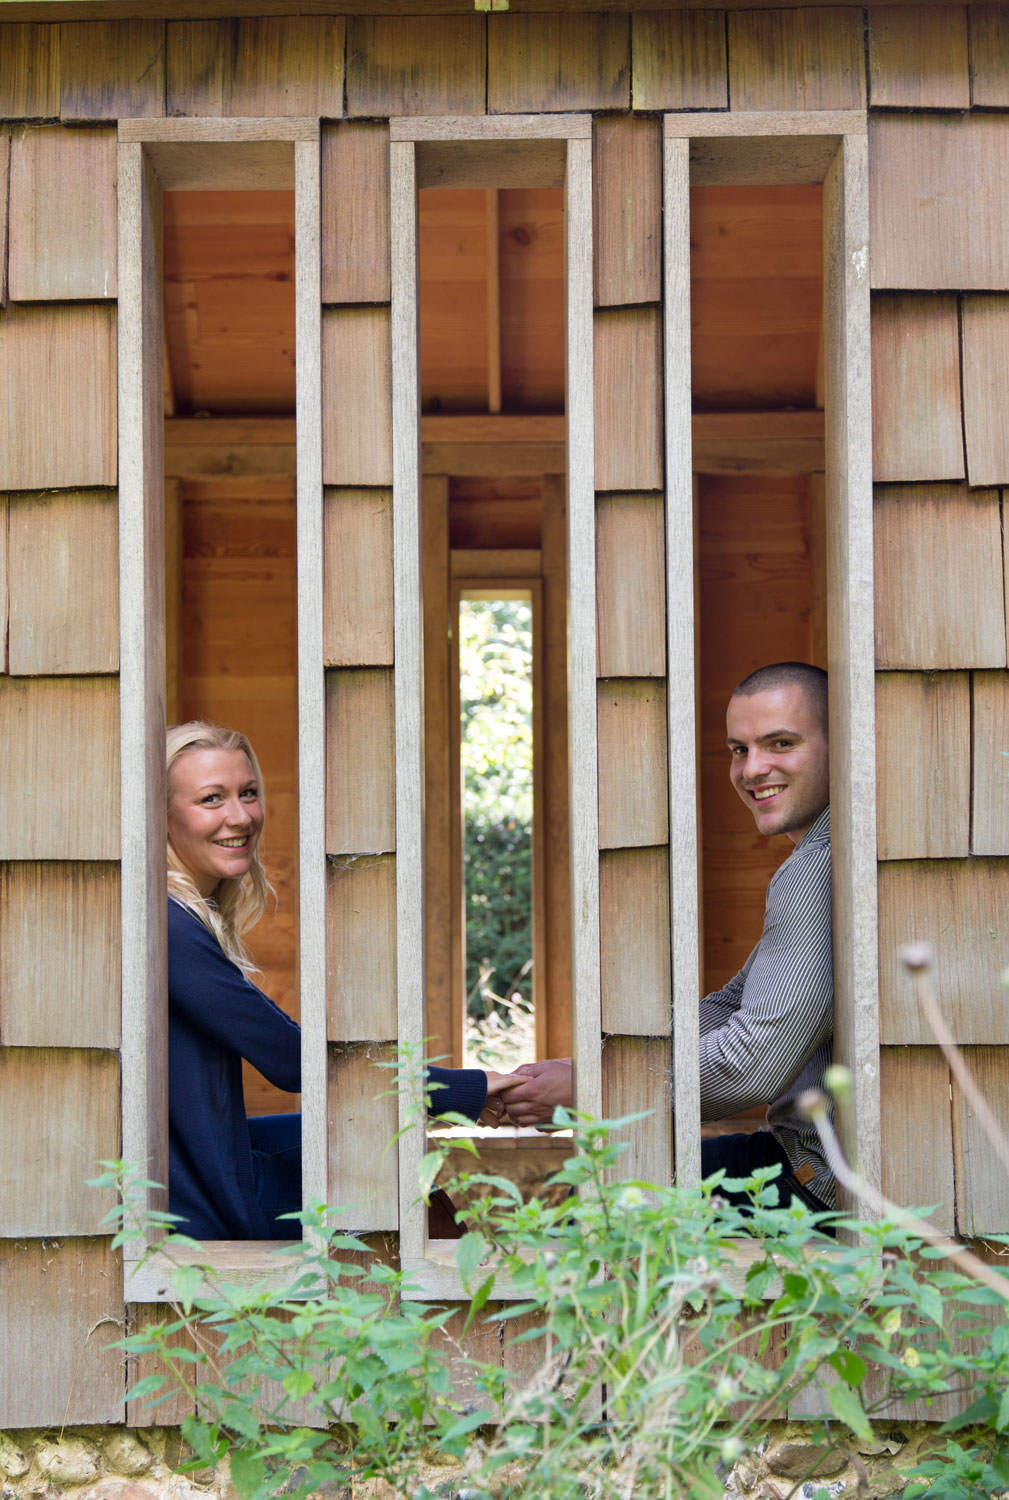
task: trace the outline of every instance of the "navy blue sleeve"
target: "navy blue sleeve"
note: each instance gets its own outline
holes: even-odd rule
[[[446,1069],[430,1065],[427,1070],[429,1084],[438,1085],[430,1093],[430,1113],[435,1116],[447,1113],[463,1114],[476,1121],[483,1110],[487,1094],[487,1074],[481,1069]]]
[[[168,906],[169,991],[174,1011],[195,1030],[246,1059],[274,1085],[288,1092],[300,1091],[301,1028],[241,973],[222,951],[214,935],[191,913],[170,899]]]

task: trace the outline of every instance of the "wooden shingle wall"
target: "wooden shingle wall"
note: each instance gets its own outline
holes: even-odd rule
[[[998,6],[935,7],[859,8],[343,17],[0,24],[0,741],[0,1062],[7,1099],[31,1098],[33,1109],[4,1109],[4,1158],[20,1165],[0,1202],[0,1347],[37,1335],[31,1381],[0,1364],[0,1426],[114,1419],[123,1390],[122,1360],[102,1348],[123,1318],[121,1272],[98,1225],[102,1201],[80,1185],[87,1157],[119,1150],[118,704],[117,699],[115,121],[166,115],[320,116],[323,120],[323,329],[327,723],[328,1017],[330,1105],[342,1138],[330,1164],[330,1190],[356,1227],[395,1228],[397,1204],[391,1154],[376,1173],[372,1145],[395,1130],[394,1100],[375,1101],[395,1027],[395,901],[388,179],[388,116],[594,110],[600,903],[605,1108],[668,1113],[669,975],[662,462],[659,111],[870,108],[877,567],[881,1024],[885,1186],[898,1199],[940,1199],[940,1218],[970,1235],[1008,1227],[986,1148],[913,1006],[892,950],[911,936],[938,942],[940,996],[997,1111],[1005,1112],[1009,1074],[998,944],[1009,846],[1004,489],[1009,483],[1009,240],[1009,28]],[[671,1167],[669,1135],[639,1132],[627,1168],[659,1176]]]

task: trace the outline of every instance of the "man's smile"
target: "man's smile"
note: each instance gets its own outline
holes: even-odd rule
[[[757,788],[751,789],[750,794],[754,800],[761,802],[777,795],[786,789],[783,783],[775,786]]]

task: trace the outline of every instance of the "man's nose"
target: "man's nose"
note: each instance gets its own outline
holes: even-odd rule
[[[753,747],[748,750],[744,770],[744,774],[747,780],[758,780],[767,772],[770,762],[766,751],[759,747]]]

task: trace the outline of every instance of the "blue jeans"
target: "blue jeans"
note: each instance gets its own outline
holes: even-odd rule
[[[301,1164],[302,1142],[301,1114],[287,1113],[248,1118],[256,1196],[268,1220],[271,1238],[285,1240],[301,1238],[301,1225],[295,1220],[278,1219],[279,1215],[299,1211],[301,1207]]]
[[[727,1177],[745,1179],[758,1167],[781,1165],[781,1175],[770,1184],[776,1190],[778,1206],[785,1207],[794,1199],[798,1199],[815,1211],[825,1211],[829,1208],[799,1183],[793,1175],[788,1157],[774,1136],[768,1131],[758,1131],[751,1134],[733,1134],[701,1139],[701,1177],[706,1178],[724,1167]],[[745,1206],[751,1202],[747,1194],[719,1187],[719,1196],[738,1206]]]

